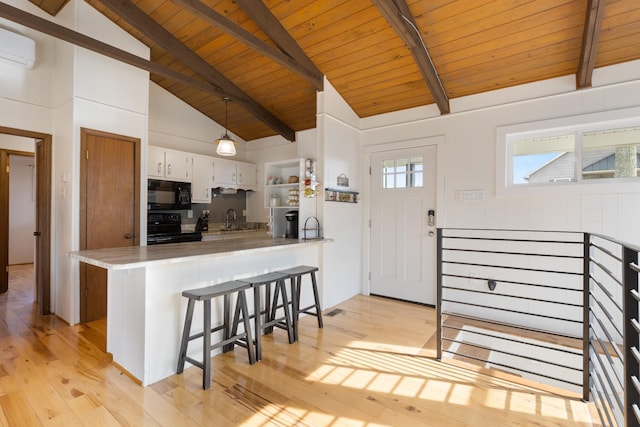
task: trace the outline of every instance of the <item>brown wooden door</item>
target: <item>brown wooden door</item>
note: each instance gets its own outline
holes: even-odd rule
[[[51,138],[47,136],[43,139],[35,140],[36,179],[36,217],[35,221],[36,229],[33,234],[36,236],[35,243],[36,257],[35,268],[36,290],[36,300],[40,306],[40,310],[41,314],[51,314],[50,293],[50,229],[51,183]]]
[[[95,249],[131,246],[138,244],[138,227],[135,222],[139,211],[138,195],[139,163],[139,140],[121,136],[83,129],[81,140],[81,197],[80,228],[81,249]],[[107,270],[84,264],[81,267],[81,321],[86,322],[105,318],[107,313]]]
[[[8,257],[9,225],[9,156],[6,150],[0,150],[0,242],[3,242],[0,245],[0,294],[8,291]]]

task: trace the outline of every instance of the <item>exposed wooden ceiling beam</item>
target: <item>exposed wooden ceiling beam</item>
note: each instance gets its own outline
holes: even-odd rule
[[[579,67],[576,77],[576,81],[577,88],[591,87],[593,70],[594,69],[601,26],[604,13],[605,0],[589,0],[588,2],[583,35]]]
[[[221,88],[206,82],[186,76],[180,73],[107,44],[37,16],[0,2],[0,17],[75,45],[147,71],[200,90],[220,96],[227,95]]]
[[[373,4],[377,7],[396,32],[402,39],[410,51],[426,83],[440,110],[441,114],[446,114],[450,112],[449,100],[423,40],[416,25],[412,15],[405,0],[372,0]]]
[[[100,0],[102,4],[109,8],[124,20],[158,44],[163,47],[166,51],[209,82],[222,88],[228,97],[266,125],[291,142],[295,140],[295,131],[288,126],[250,97],[232,82],[168,31],[128,0]]]
[[[270,38],[278,47],[283,53],[292,58],[306,68],[312,71],[320,80],[320,87],[316,86],[317,90],[322,90],[323,84],[323,74],[297,43],[297,42],[289,33],[279,20],[264,3],[262,0],[236,0],[236,2],[251,18]]]
[[[240,42],[250,47],[312,83],[317,90],[322,90],[323,84],[323,74],[310,61],[302,63],[296,56],[288,54],[273,47],[236,24],[198,0],[172,0],[172,2],[188,10],[195,16],[220,29],[233,37]]]

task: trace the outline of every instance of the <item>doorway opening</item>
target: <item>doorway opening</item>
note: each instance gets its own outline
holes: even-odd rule
[[[23,226],[31,228],[31,232],[35,239],[35,245],[32,263],[35,276],[35,301],[39,307],[39,314],[51,314],[50,264],[51,224],[51,184],[52,140],[51,135],[19,129],[0,127],[0,171],[9,173],[0,173],[0,293],[4,293],[9,289],[10,235],[10,212],[13,202],[22,203],[19,199],[10,196],[10,187],[11,156],[34,157],[33,169],[23,175],[32,175],[32,205],[31,212],[35,212],[33,223]],[[16,168],[20,170],[20,157],[15,157],[13,163]],[[12,253],[12,263],[15,261]],[[21,181],[17,177],[14,181]],[[30,216],[28,211],[25,216]]]

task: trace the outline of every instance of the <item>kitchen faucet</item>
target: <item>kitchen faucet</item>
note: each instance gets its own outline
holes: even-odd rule
[[[231,208],[229,209],[228,209],[225,215],[225,229],[230,230],[233,223],[236,219],[236,214],[235,209]]]

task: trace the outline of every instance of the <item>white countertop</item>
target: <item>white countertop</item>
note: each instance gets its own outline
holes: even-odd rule
[[[156,264],[174,263],[214,257],[228,256],[238,254],[247,255],[253,253],[277,250],[290,247],[316,244],[329,241],[331,239],[313,240],[304,240],[276,238],[266,235],[260,238],[256,236],[197,242],[164,244],[148,246],[137,246],[69,252],[68,256],[73,259],[106,269],[121,270],[150,266]]]

